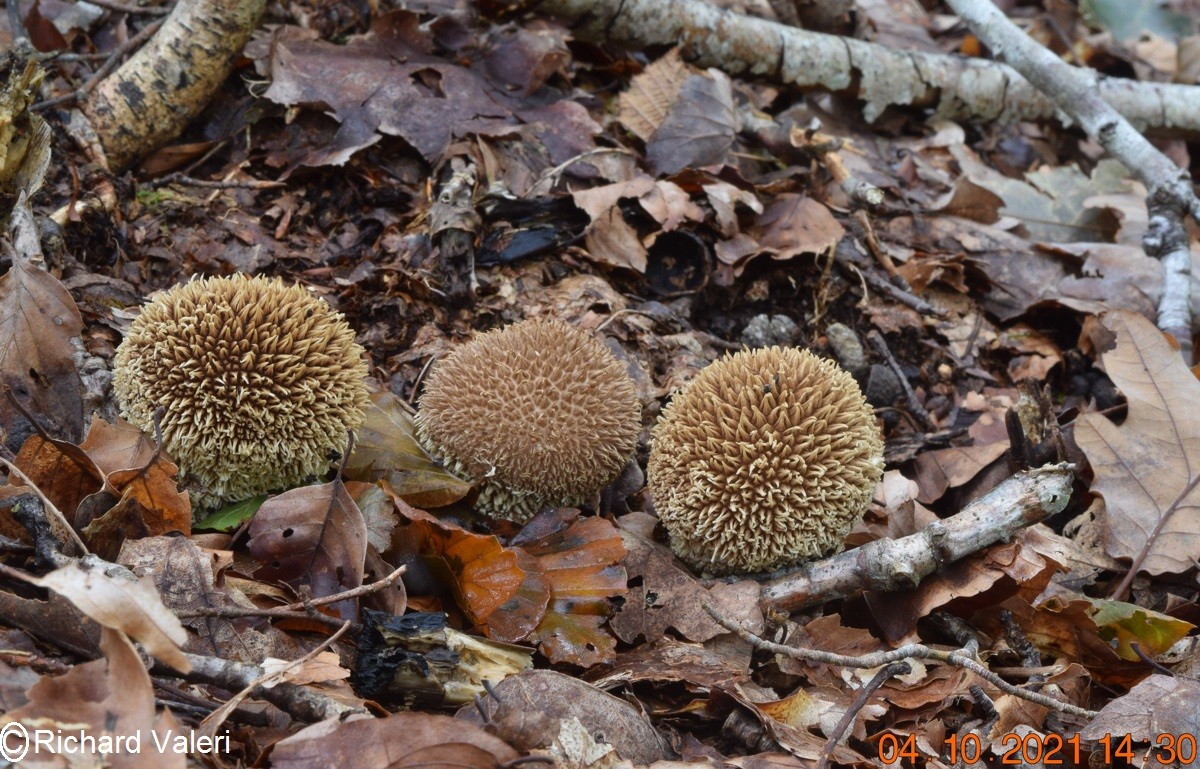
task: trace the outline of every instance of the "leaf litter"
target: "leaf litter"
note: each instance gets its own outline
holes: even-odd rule
[[[647,55],[584,42],[548,16],[495,20],[493,3],[429,3],[367,15],[367,6],[283,16],[277,8],[244,55],[267,86],[236,75],[178,143],[147,158],[130,185],[89,165],[57,134],[47,180],[33,208],[46,216],[71,203],[62,247],[40,262],[9,254],[0,266],[0,426],[4,443],[0,520],[5,571],[0,596],[0,718],[111,734],[180,735],[227,702],[224,762],[276,766],[510,766],[527,756],[561,767],[742,766],[876,765],[889,734],[914,762],[949,766],[947,746],[974,739],[994,758],[1013,734],[1045,746],[1052,734],[1096,748],[1106,735],[1130,735],[1129,763],[1152,759],[1156,737],[1194,734],[1197,663],[1195,376],[1154,327],[1162,267],[1139,251],[1145,204],[1126,172],[1077,139],[1035,126],[931,126],[898,111],[885,132],[864,125],[856,109],[691,64],[682,48]],[[650,431],[644,431],[636,464],[581,509],[550,509],[523,527],[479,518],[471,507],[478,489],[434,462],[416,437],[412,415],[427,367],[470,336],[527,317],[556,317],[601,336],[634,379],[648,429],[669,396],[727,350],[772,343],[803,345],[852,367],[832,324],[842,324],[863,348],[854,370],[884,429],[890,471],[848,547],[925,532],[1023,470],[1029,458],[1074,462],[1074,495],[1066,511],[973,553],[900,592],[859,590],[790,615],[762,603],[756,579],[705,580],[673,558],[642,477]],[[374,396],[343,474],[230,507],[196,527],[170,457],[118,416],[106,383],[113,354],[141,298],[200,273],[265,272],[308,286],[347,315],[371,359]],[[473,306],[453,309],[443,299],[448,244],[427,223],[451,162],[474,167],[480,236]],[[882,39],[933,51],[967,44],[937,15],[863,1],[863,23]],[[45,4],[32,16],[46,45],[105,49],[143,22],[103,15],[63,21],[67,9]],[[942,654],[965,649],[997,678],[933,657],[910,657],[906,674],[788,654],[762,641],[859,660],[917,643]],[[207,179],[284,181],[284,186],[158,187],[155,177],[181,158]],[[852,174],[885,192],[885,205],[863,216],[833,172],[832,151]],[[1021,381],[1048,388],[1038,415],[1061,435],[1033,435]],[[44,544],[77,539],[93,560],[54,563]],[[1081,47],[1094,66],[1115,68],[1126,54]],[[378,616],[423,627],[404,643]],[[350,623],[329,651],[283,670],[313,652],[344,622]],[[367,667],[388,679],[366,696],[361,681]],[[1000,683],[1045,696],[1074,710],[1032,701]],[[246,688],[264,674],[280,679],[268,694]],[[478,695],[455,715],[447,691]],[[1082,36],[1083,21],[1067,13],[1064,34]],[[48,88],[66,90],[70,71],[57,70]],[[130,638],[168,667],[140,660]],[[28,521],[40,504],[50,535]],[[392,641],[369,648],[371,626]],[[193,663],[208,677],[177,679]]]

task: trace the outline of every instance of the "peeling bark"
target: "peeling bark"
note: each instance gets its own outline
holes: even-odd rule
[[[636,48],[658,45],[681,45],[686,58],[703,67],[719,67],[731,75],[754,76],[799,87],[853,95],[864,101],[864,118],[873,123],[889,106],[931,108],[934,118],[983,121],[1060,120],[1064,117],[1053,103],[1013,69],[997,62],[946,55],[903,51],[864,41],[807,31],[715,8],[700,0],[529,0],[526,7],[566,19],[578,37]],[[1097,92],[1141,131],[1195,137],[1200,136],[1200,87],[1098,77]]]
[[[201,112],[215,91],[225,79],[261,17],[267,0],[180,0],[153,39],[93,91],[84,107],[103,146],[110,168],[115,170],[127,166],[140,156],[177,137],[188,123]]]

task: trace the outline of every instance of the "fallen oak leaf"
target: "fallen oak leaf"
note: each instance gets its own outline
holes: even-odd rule
[[[531,581],[525,567],[530,564],[518,551],[503,546],[495,536],[476,534],[410,506],[398,497],[394,497],[400,516],[409,522],[407,529],[400,532],[399,537],[413,536],[412,546],[443,579],[453,593],[459,607],[478,630],[493,639],[513,642],[527,636],[541,620],[549,600],[549,589],[543,582]]]
[[[541,621],[529,637],[552,663],[567,662],[585,667],[615,660],[616,639],[601,627],[615,610],[610,599],[627,593],[627,574],[620,564],[627,553],[620,534],[607,519],[596,517],[585,517],[537,539],[526,541],[519,535],[512,543],[537,560],[534,567],[547,581],[550,593],[550,603]]]
[[[1195,567],[1195,554],[1200,551],[1200,421],[1195,418],[1195,404],[1200,401],[1200,383],[1154,325],[1143,317],[1125,310],[1104,314],[1101,323],[1116,336],[1115,347],[1102,353],[1105,371],[1128,400],[1128,416],[1120,426],[1098,413],[1084,413],[1076,420],[1075,439],[1091,463],[1095,476],[1091,490],[1105,499],[1106,512],[1103,519],[1105,550],[1111,557],[1131,559],[1130,570],[1112,597],[1121,598],[1136,573],[1142,571],[1152,574],[1181,573]]]

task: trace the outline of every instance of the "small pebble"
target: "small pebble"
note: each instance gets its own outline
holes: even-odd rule
[[[741,334],[741,343],[752,349],[780,345],[788,345],[793,342],[798,328],[795,322],[789,317],[785,315],[772,315],[760,314],[751,319]]]
[[[840,365],[861,382],[864,376],[869,373],[870,368],[867,362],[862,344],[856,333],[846,325],[839,323],[833,323],[826,330],[826,335],[833,353]]]
[[[889,367],[874,363],[871,367],[864,393],[871,406],[880,407],[892,406],[902,393],[902,389],[899,380]]]

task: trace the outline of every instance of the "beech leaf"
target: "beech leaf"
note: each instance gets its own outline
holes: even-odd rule
[[[267,500],[259,509],[250,526],[249,550],[264,566],[254,573],[258,578],[283,580],[294,584],[307,583],[315,598],[331,595],[362,585],[367,539],[366,524],[359,509],[339,479],[330,483],[294,489]],[[352,620],[356,615],[355,601],[341,601],[330,605],[338,617]]]

